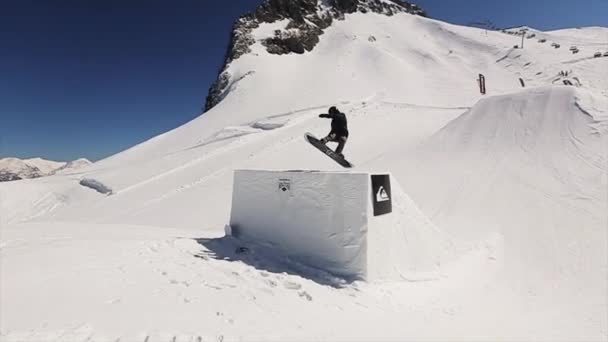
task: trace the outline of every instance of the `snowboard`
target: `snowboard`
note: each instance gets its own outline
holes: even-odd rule
[[[346,168],[352,168],[354,165],[349,162],[341,156],[334,151],[329,148],[313,135],[310,133],[305,133],[305,138],[308,142],[340,165]]]

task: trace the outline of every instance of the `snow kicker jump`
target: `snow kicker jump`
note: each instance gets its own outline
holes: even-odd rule
[[[441,252],[442,235],[403,192],[389,174],[293,171],[235,170],[230,227],[232,236],[259,246],[275,250],[277,255],[287,256],[296,261],[347,279],[382,280],[401,280],[416,273],[432,271],[438,265]]]

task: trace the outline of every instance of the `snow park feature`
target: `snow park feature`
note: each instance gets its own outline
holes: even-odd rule
[[[608,58],[591,58],[608,36],[605,26],[543,32],[531,29],[539,38],[580,49],[580,54],[536,43],[514,50],[521,37],[500,32],[460,26],[406,13],[348,12],[332,9],[327,15],[338,13],[309,52],[288,53],[275,43],[290,34],[297,39],[302,20],[272,6],[284,1],[268,1],[263,14],[239,20],[234,44],[207,112],[183,125],[84,168],[47,177],[0,183],[0,341],[314,341],[604,341],[608,339],[608,216],[608,76]],[[383,175],[390,170],[392,213],[375,217],[368,213],[367,250],[391,253],[372,260],[387,260],[389,278],[327,284],[297,268],[276,267],[284,255],[264,248],[240,254],[241,240],[224,236],[224,227],[230,222],[236,170],[319,170],[317,177],[340,177],[346,170],[301,139],[305,132],[324,137],[330,128],[317,117],[334,104],[347,115],[350,135],[344,154],[355,163],[354,174]],[[93,179],[113,191],[110,196],[78,184],[82,179]],[[475,81],[481,73],[488,79],[487,95],[482,95]],[[300,36],[309,48],[314,27]],[[284,183],[296,193],[302,190],[293,181]],[[386,244],[390,250],[368,245],[375,240]],[[556,77],[571,79],[573,86],[564,86]],[[275,174],[272,191],[280,191]],[[376,2],[359,0],[360,7]],[[308,216],[311,223],[323,218]],[[321,7],[334,1],[318,1]],[[368,202],[374,191],[366,192]]]
[[[407,201],[395,182],[391,183],[390,174],[374,174],[351,172],[235,170],[230,224],[232,236],[263,248],[276,250],[277,255],[285,255],[296,261],[350,280],[361,279],[370,281],[387,280],[402,280],[412,273],[434,271],[439,263],[442,239],[439,231],[416,207],[412,201]]]

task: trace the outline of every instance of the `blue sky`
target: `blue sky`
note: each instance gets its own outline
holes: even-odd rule
[[[224,56],[232,24],[239,15],[255,8],[261,0],[177,0],[171,1],[149,0],[23,0],[15,1],[1,0],[3,5],[0,14],[0,140],[0,157],[41,157],[57,160],[67,160],[83,157],[96,160],[113,154],[180,125],[199,115],[209,86],[216,76]],[[542,29],[584,26],[608,26],[608,0],[509,0],[420,0],[415,2],[428,11],[431,17],[459,24],[488,20],[500,27],[527,25]]]

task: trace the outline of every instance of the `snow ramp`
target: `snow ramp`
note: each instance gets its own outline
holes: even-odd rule
[[[493,207],[508,208],[529,198],[517,192],[516,188],[537,193],[557,204],[579,211],[579,216],[592,217],[599,221],[605,220],[605,211],[597,209],[606,206],[606,176],[608,169],[608,101],[603,96],[571,87],[559,86],[531,89],[513,94],[490,97],[481,101],[427,140],[416,152],[417,158],[408,162],[421,166],[415,172],[428,174],[436,182],[428,182],[420,189],[417,184],[408,184],[414,191],[433,195],[430,204],[425,195],[423,209],[441,220],[450,217],[484,217],[480,208]],[[526,211],[524,217],[535,217],[542,213],[537,211]],[[504,188],[508,193],[498,195],[494,192]],[[506,223],[513,220],[512,214],[508,214]],[[557,217],[552,213],[546,213],[551,217]],[[454,226],[452,221],[448,226]]]
[[[491,97],[483,100],[428,139],[416,152],[416,158],[408,162],[416,169],[404,171],[402,179],[412,197],[437,225],[454,239],[473,241],[499,234],[502,250],[495,258],[501,269],[493,276],[498,287],[496,298],[510,298],[510,304],[550,311],[582,326],[589,323],[589,331],[606,330],[607,315],[607,226],[608,188],[606,176],[608,172],[608,135],[606,130],[608,102],[604,97],[581,89],[559,86],[532,89],[508,95]],[[406,181],[422,173],[432,181],[421,184]]]
[[[232,236],[274,250],[279,254],[312,267],[349,279],[382,280],[399,280],[410,279],[437,271],[448,242],[437,228],[420,212],[412,200],[401,190],[399,185],[388,173],[380,174],[312,171],[285,171],[237,170],[234,177],[233,198],[230,224]]]

